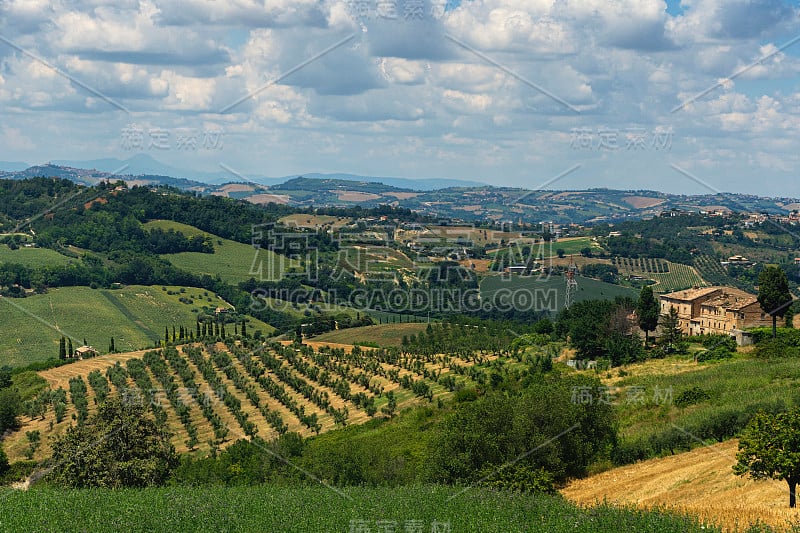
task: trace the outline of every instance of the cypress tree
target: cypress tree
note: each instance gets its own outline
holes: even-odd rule
[[[225,325],[223,321],[221,324],[221,329],[220,334],[222,339],[224,339],[226,338]]]
[[[177,340],[175,327],[173,324],[172,329],[172,339],[173,343]]]
[[[165,326],[165,331],[164,340],[165,344],[168,344],[169,342],[169,331],[167,326]]]
[[[110,352],[113,353],[116,351],[114,337],[111,337],[110,342]]]
[[[70,357],[73,357],[74,353],[73,347],[72,340],[70,337],[68,340],[68,353]]]
[[[246,326],[246,324],[244,320],[242,322],[241,329],[241,333],[242,337],[247,337]]]
[[[59,359],[63,360],[66,359],[66,342],[64,337],[63,336],[60,338],[59,351]]]

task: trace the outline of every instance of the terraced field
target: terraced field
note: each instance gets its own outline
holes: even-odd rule
[[[177,451],[207,451],[212,447],[224,447],[238,439],[257,435],[268,440],[290,430],[308,436],[346,425],[362,423],[373,417],[390,414],[410,403],[429,401],[487,378],[486,366],[497,357],[480,355],[466,359],[446,355],[428,356],[406,354],[398,350],[364,350],[350,346],[345,349],[318,344],[314,347],[275,343],[246,347],[229,339],[228,343],[197,344],[97,357],[41,372],[50,387],[30,404],[21,429],[5,439],[4,446],[11,460],[23,459],[27,446],[26,431],[40,430],[43,445],[35,453],[37,460],[49,456],[50,437],[59,434],[72,424],[81,423],[107,397],[139,398],[145,401],[158,424],[168,429]]]
[[[636,276],[657,281],[653,288],[655,292],[663,293],[686,289],[696,286],[704,286],[708,285],[695,268],[683,264],[670,262],[662,259],[646,258],[635,258],[614,257],[613,262],[623,277]]]

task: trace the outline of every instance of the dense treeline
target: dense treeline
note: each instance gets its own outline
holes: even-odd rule
[[[14,221],[20,221],[49,211],[55,203],[64,201],[87,189],[78,185],[67,179],[36,178],[23,180],[0,180],[0,212]]]

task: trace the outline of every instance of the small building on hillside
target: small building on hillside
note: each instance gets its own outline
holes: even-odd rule
[[[85,359],[99,356],[99,351],[91,346],[85,345],[81,346],[74,350],[74,357],[78,359]]]
[[[672,306],[678,311],[679,326],[684,334],[691,335],[714,334],[727,334],[739,338],[743,329],[772,325],[771,317],[761,309],[756,296],[736,288],[717,286],[715,287],[697,288],[660,295],[661,313],[668,314]]]

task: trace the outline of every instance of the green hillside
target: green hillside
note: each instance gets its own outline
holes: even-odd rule
[[[130,351],[149,347],[162,338],[165,325],[194,326],[198,310],[205,306],[216,307],[222,303],[216,296],[201,289],[185,288],[183,294],[178,287],[129,286],[118,290],[92,289],[85,287],[52,288],[47,294],[35,295],[21,299],[0,298],[0,307],[3,319],[3,327],[0,331],[0,365],[18,366],[58,356],[59,339],[62,334],[72,338],[75,348],[85,340],[104,354],[113,335],[117,351]],[[274,328],[251,318],[251,330],[261,329],[265,334],[272,332]],[[192,301],[188,304],[178,300],[182,297]]]
[[[284,257],[267,250],[254,248],[253,246],[210,235],[215,250],[213,254],[194,252],[186,252],[174,254],[166,254],[162,256],[178,268],[200,275],[220,276],[223,281],[230,283],[237,283],[254,278],[258,280],[280,280],[280,273],[291,266],[296,266]],[[159,220],[143,224],[147,228],[172,229],[189,236],[209,234],[191,226],[171,221]]]
[[[6,244],[0,244],[0,264],[7,263],[21,264],[25,266],[34,268],[65,265],[73,260],[55,251],[44,248],[31,248],[21,247],[15,250],[11,250]]]
[[[529,295],[534,297],[533,307],[549,311],[554,304],[557,311],[564,307],[566,288],[566,281],[564,276],[554,275],[547,277],[510,275],[512,276],[491,276],[484,279],[480,284],[481,297],[483,301],[495,299],[495,303],[503,304],[503,298],[518,303],[520,307],[531,305]],[[576,301],[596,299],[612,299],[618,296],[637,297],[638,293],[633,289],[603,282],[598,280],[577,276],[578,286],[575,298]]]
[[[415,335],[426,329],[428,323],[395,323],[352,328],[328,332],[317,336],[311,340],[316,341],[347,344],[376,344],[380,346],[401,346],[403,336]]]

